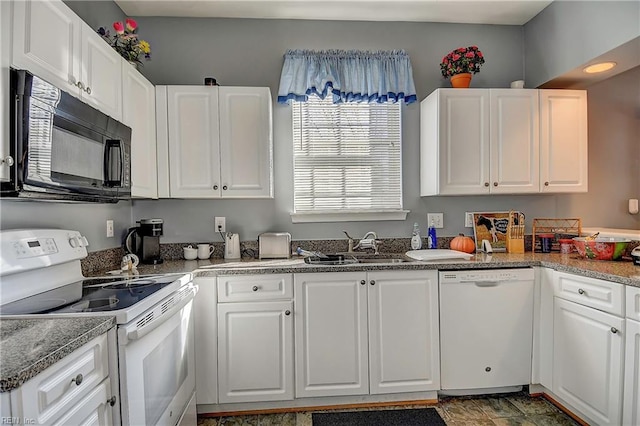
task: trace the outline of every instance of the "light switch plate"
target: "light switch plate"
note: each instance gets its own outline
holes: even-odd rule
[[[473,224],[473,212],[465,212],[465,227],[470,227],[471,229],[474,225]]]
[[[435,228],[442,228],[444,227],[443,218],[443,213],[428,213],[427,216],[427,224],[429,227],[433,223]]]
[[[214,221],[215,231],[218,232],[226,232],[226,218],[224,217],[215,217]]]

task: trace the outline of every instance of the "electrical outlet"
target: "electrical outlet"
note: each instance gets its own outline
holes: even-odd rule
[[[220,232],[226,232],[226,218],[224,217],[215,217],[214,224],[215,222],[215,231]]]
[[[114,221],[112,220],[107,220],[106,223],[106,236],[107,238],[114,237]]]
[[[473,213],[471,212],[465,212],[465,227],[470,227],[472,228],[474,226],[473,221]]]
[[[427,216],[427,223],[429,227],[433,223],[434,227],[437,228],[442,228],[444,227],[443,218],[443,213],[428,213]]]

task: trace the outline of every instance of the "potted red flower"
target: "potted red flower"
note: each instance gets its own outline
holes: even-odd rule
[[[468,47],[460,47],[447,54],[442,60],[440,65],[442,74],[445,78],[449,77],[453,87],[469,87],[472,75],[480,71],[480,67],[485,61],[484,56],[477,46],[472,46]]]

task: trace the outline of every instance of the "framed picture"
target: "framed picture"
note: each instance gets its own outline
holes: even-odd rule
[[[473,213],[474,235],[476,243],[476,251],[482,251],[482,240],[487,240],[490,242],[494,252],[502,252],[506,251],[506,236],[509,219],[509,211],[503,212],[491,212]]]

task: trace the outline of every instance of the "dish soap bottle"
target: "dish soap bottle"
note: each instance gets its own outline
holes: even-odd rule
[[[428,231],[428,248],[431,249],[436,249],[437,247],[437,243],[436,228],[435,228],[433,220],[432,220],[429,226]]]
[[[411,246],[412,250],[417,250],[421,249],[422,245],[422,241],[420,235],[419,226],[417,222],[415,222],[413,227],[413,231],[411,241]]]

